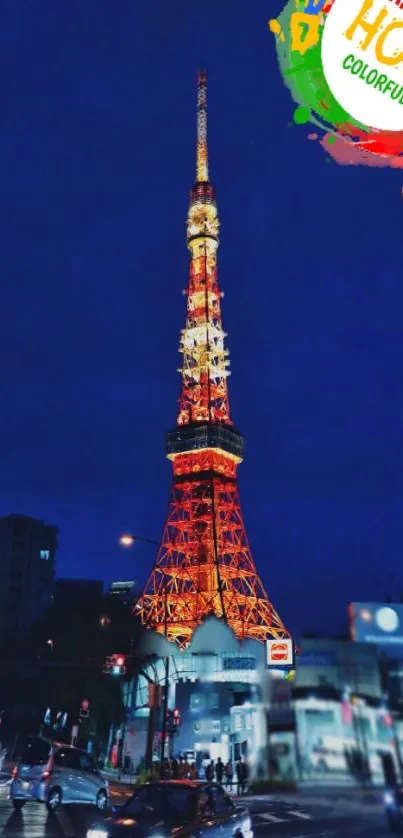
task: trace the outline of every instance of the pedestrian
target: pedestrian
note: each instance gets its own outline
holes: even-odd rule
[[[205,771],[206,777],[207,782],[212,782],[214,778],[214,762],[211,760],[209,764],[207,766]]]
[[[225,766],[225,777],[226,787],[230,789],[232,788],[233,776],[233,766],[231,760],[228,760],[228,761]]]
[[[243,793],[246,794],[248,790],[249,772],[249,767],[247,762],[246,760],[242,762],[243,780]]]
[[[238,796],[244,794],[245,784],[245,773],[244,764],[242,758],[236,763],[237,785],[237,792]]]
[[[173,779],[178,779],[178,773],[179,765],[178,760],[174,757],[172,760],[172,775]]]
[[[195,762],[192,762],[190,765],[189,775],[191,780],[195,780],[198,778],[198,774]]]
[[[219,784],[223,784],[222,783],[224,772],[224,765],[221,759],[221,757],[218,757],[215,768],[215,773],[216,779]]]

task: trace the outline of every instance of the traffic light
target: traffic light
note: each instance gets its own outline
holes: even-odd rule
[[[107,657],[105,663],[102,668],[102,670],[105,674],[109,674],[114,676],[118,676],[126,674],[126,656],[119,654],[114,654]]]
[[[167,710],[166,719],[166,724],[167,732],[171,734],[176,733],[180,724],[181,720],[181,715],[178,709],[172,710]]]

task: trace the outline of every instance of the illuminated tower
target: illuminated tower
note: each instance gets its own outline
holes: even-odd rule
[[[190,253],[189,279],[187,291],[186,324],[181,334],[180,349],[182,357],[179,409],[176,428],[167,435],[167,455],[173,466],[173,484],[166,523],[153,570],[137,605],[144,623],[167,636],[183,648],[187,646],[195,629],[207,615],[213,614],[225,620],[239,639],[252,638],[259,640],[288,637],[288,633],[269,600],[257,573],[245,531],[236,479],[237,468],[243,457],[243,440],[231,421],[227,384],[229,362],[221,316],[221,296],[217,276],[217,256],[219,224],[214,190],[209,180],[207,134],[206,76],[201,72],[198,79],[196,180],[190,194],[190,203],[187,221],[187,242]]]

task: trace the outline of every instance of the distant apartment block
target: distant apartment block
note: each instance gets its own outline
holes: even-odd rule
[[[52,604],[54,595],[56,555],[58,544],[58,528],[27,516],[13,514],[0,519],[0,634],[23,636],[28,633],[31,626],[47,609]]]
[[[122,603],[126,605],[132,605],[135,598],[136,582],[131,580],[132,581],[116,581],[111,583],[109,590],[109,595],[119,598]]]

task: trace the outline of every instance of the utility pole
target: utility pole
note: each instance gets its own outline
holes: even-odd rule
[[[134,681],[133,669],[131,666],[131,671],[129,671],[130,679],[127,690],[126,695],[124,695],[124,719],[119,763],[120,763],[120,768],[124,770],[125,743],[127,732],[127,726],[128,716],[131,711]],[[130,652],[128,657],[131,662],[134,658],[133,652],[134,648],[134,639],[131,635],[129,650]]]
[[[169,675],[170,657],[166,655],[165,662],[165,681],[164,692],[163,707],[162,730],[161,759],[160,757],[160,779],[162,779],[164,773],[163,766],[165,754],[165,750],[167,731],[168,694],[169,686]],[[168,614],[167,605],[167,578],[164,572],[164,634],[167,641]]]

